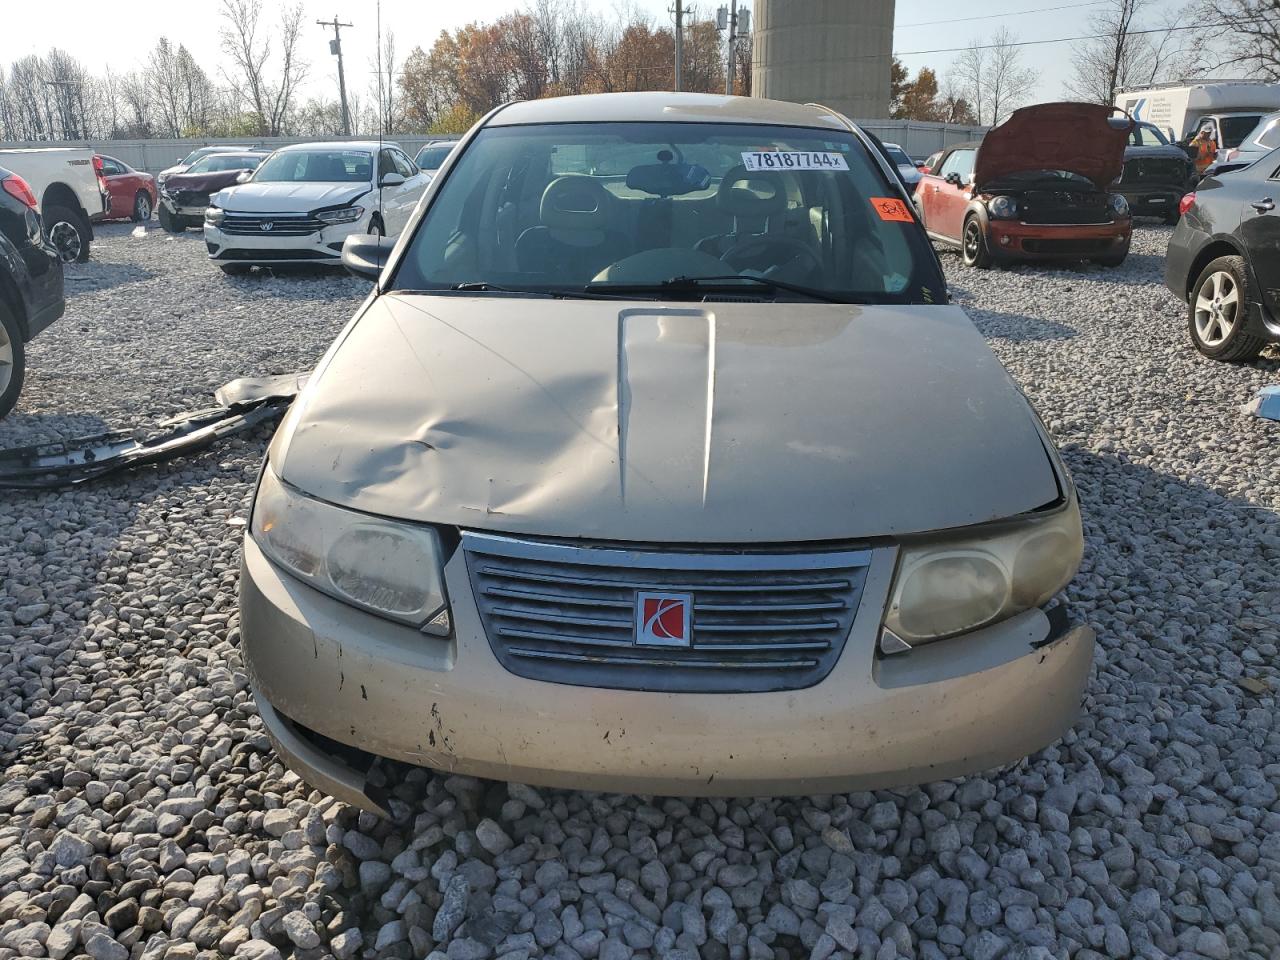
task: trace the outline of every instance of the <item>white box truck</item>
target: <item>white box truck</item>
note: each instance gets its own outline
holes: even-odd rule
[[[1265,114],[1280,110],[1280,84],[1261,81],[1232,80],[1175,83],[1120,90],[1114,104],[1140,121],[1151,123],[1167,133],[1173,142],[1186,145],[1204,125],[1209,125],[1219,148],[1219,159],[1224,158],[1227,151],[1238,146]]]

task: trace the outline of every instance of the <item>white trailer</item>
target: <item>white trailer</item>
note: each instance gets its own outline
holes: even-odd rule
[[[1167,133],[1172,141],[1187,144],[1204,125],[1209,126],[1219,147],[1219,158],[1224,157],[1227,150],[1237,147],[1265,114],[1280,110],[1280,84],[1260,81],[1232,80],[1165,84],[1149,87],[1120,90],[1114,103],[1139,121],[1152,123]]]

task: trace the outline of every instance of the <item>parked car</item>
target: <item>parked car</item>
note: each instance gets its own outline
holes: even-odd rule
[[[418,168],[433,176],[442,165],[459,141],[453,140],[437,140],[426,143],[418,152],[414,161]]]
[[[228,273],[243,272],[253,265],[313,263],[339,265],[344,239],[353,234],[399,235],[430,180],[397,145],[372,141],[302,144],[279,149],[259,165],[249,181],[220,191],[209,200],[204,229],[210,259]]]
[[[1157,127],[1149,123],[1135,123],[1125,150],[1122,174],[1113,187],[1129,204],[1131,214],[1161,217],[1168,224],[1177,223],[1179,201],[1193,185],[1196,166],[1182,149],[1169,143]]]
[[[312,784],[369,809],[386,809],[360,763],[380,755],[463,774],[582,789],[692,795],[810,794],[933,780],[1009,762],[1057,738],[1076,716],[1092,657],[1093,633],[1055,599],[1081,561],[1082,527],[1071,481],[1038,419],[960,307],[949,305],[941,266],[894,175],[864,132],[826,107],[700,94],[636,93],[550,99],[507,105],[473,129],[401,241],[351,236],[343,262],[378,284],[302,391],[269,447],[244,546],[240,601],[243,648],[260,717],[284,760]]]
[[[909,191],[914,191],[923,176],[916,164],[898,143],[885,142],[883,145],[891,160],[896,166],[903,180]]]
[[[1166,260],[1166,286],[1188,305],[1187,322],[1192,343],[1204,356],[1223,361],[1245,361],[1255,359],[1267,343],[1280,341],[1280,218],[1275,209],[1280,193],[1280,151],[1275,151],[1247,168],[1223,177],[1207,177],[1182,201],[1182,216],[1170,239]]]
[[[915,196],[928,236],[946,245],[959,247],[965,264],[980,268],[1009,260],[1090,259],[1105,266],[1118,266],[1128,254],[1132,225],[1126,199],[1110,187],[1120,174],[1132,119],[1114,114],[1112,107],[1081,103],[1051,103],[1022,108],[986,135],[982,142],[956,145],[946,150],[937,168],[924,176]]]
[[[238,153],[220,152],[206,155],[193,163],[185,172],[170,176],[161,187],[161,201],[158,215],[162,227],[168,232],[179,233],[190,227],[201,227],[212,195],[245,179],[270,154],[259,151]]]
[[[938,164],[945,151],[936,151],[928,156],[925,160],[918,164],[918,170],[922,175],[930,173]]]
[[[108,187],[100,165],[92,150],[76,148],[54,148],[24,149],[0,149],[0,165],[21,177],[28,185],[37,202],[37,206],[47,235],[64,263],[88,261],[93,235],[93,222],[104,218],[108,211]]]
[[[108,209],[104,219],[115,220],[128,219],[138,222],[149,221],[158,202],[158,193],[155,178],[150,174],[136,170],[122,161],[106,155],[97,155],[108,192]]]
[[[1238,146],[1227,150],[1222,159],[1209,166],[1205,172],[1205,176],[1216,176],[1246,167],[1280,147],[1280,111],[1265,115]]]
[[[34,192],[23,178],[4,168],[0,168],[0,417],[7,415],[15,406],[23,385],[25,373],[25,344],[60,317],[64,313],[63,268],[58,252],[44,235]]]
[[[209,145],[197,148],[188,153],[185,157],[178,159],[175,164],[161,171],[157,176],[158,183],[162,185],[171,176],[186,172],[190,166],[203,157],[218,153],[242,153],[261,150],[259,146],[243,145],[227,145]]]

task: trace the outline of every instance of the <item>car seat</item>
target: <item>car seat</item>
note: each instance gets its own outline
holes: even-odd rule
[[[603,268],[627,255],[630,245],[626,235],[612,228],[609,212],[610,196],[603,186],[593,179],[582,175],[565,175],[550,181],[542,195],[539,208],[540,224],[525,229],[516,240],[516,260],[522,272],[581,278],[585,284]]]
[[[695,246],[696,250],[718,257],[747,237],[782,231],[787,210],[787,191],[781,176],[777,173],[768,171],[749,171],[741,164],[729,170],[722,178],[718,187],[715,201],[718,210],[731,218],[733,230],[729,233],[712,235],[699,240]]]

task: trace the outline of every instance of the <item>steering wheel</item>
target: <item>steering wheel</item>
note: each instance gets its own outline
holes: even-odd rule
[[[736,272],[746,269],[763,269],[757,265],[762,259],[771,264],[762,270],[766,276],[773,276],[789,271],[794,265],[806,261],[804,270],[796,276],[807,276],[814,271],[821,272],[823,268],[822,262],[810,246],[798,240],[784,237],[753,236],[734,244],[720,256],[720,260]]]

